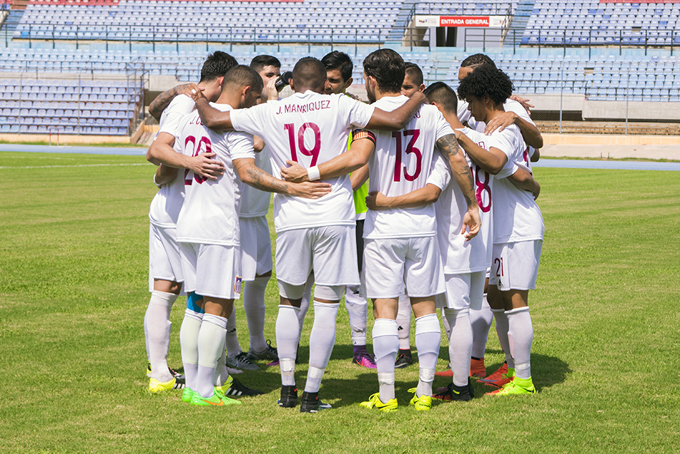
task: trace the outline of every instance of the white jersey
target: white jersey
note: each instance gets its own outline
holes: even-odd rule
[[[347,151],[348,136],[353,127],[363,128],[369,122],[375,108],[343,95],[325,95],[308,91],[277,101],[270,101],[252,108],[232,111],[231,119],[234,129],[261,137],[270,149],[273,175],[280,179],[280,168],[287,166],[287,161],[292,160],[307,168],[322,164]],[[334,225],[355,225],[355,212],[349,176],[345,175],[323,181],[331,184],[331,193],[318,199],[309,199],[279,194],[274,194],[274,213],[276,232],[289,230]]]
[[[185,172],[186,197],[178,219],[177,228],[177,242],[188,243],[215,244],[229,246],[238,246],[240,242],[239,220],[238,216],[240,204],[242,184],[233,167],[233,160],[244,158],[255,158],[253,147],[253,137],[244,133],[230,132],[221,133],[208,129],[202,124],[198,112],[194,112],[183,119],[179,136],[176,142],[176,149],[186,155],[193,156],[206,152],[216,153],[215,159],[222,162],[225,168],[224,173],[215,180],[207,180],[189,171]],[[224,104],[210,104],[221,111],[232,110],[231,106]]]
[[[467,121],[470,128],[483,133],[486,127],[485,122],[478,122],[472,117],[470,112],[468,109],[468,103],[464,101],[459,101],[458,110],[458,116],[461,122],[465,122]],[[519,117],[533,125],[535,125],[529,114],[522,104],[512,99],[507,99],[504,104],[504,110],[508,112],[512,112],[518,115]],[[525,148],[522,162],[529,168],[531,168],[530,157],[534,154],[535,149],[525,144]]]
[[[184,200],[184,180],[180,171],[177,178],[168,184],[162,185],[158,192],[152,201],[149,214],[150,222],[158,227],[169,228],[175,228],[178,216]],[[181,119],[192,111],[194,107],[194,103],[192,99],[183,95],[174,98],[173,100],[163,112],[160,121],[159,133],[164,132],[177,137]]]
[[[376,147],[369,162],[369,192],[378,191],[388,197],[404,195],[426,186],[435,153],[436,142],[442,137],[454,133],[450,126],[436,107],[424,104],[410,121],[404,130],[392,132],[374,131],[376,138]],[[364,228],[364,239],[435,236],[436,226],[434,203],[423,207],[390,209],[377,211],[369,210],[366,217]],[[373,105],[385,111],[392,111],[403,105],[409,98],[401,96],[384,96]]]
[[[241,198],[240,217],[245,218],[250,218],[266,216],[268,212],[271,198],[271,193],[266,191],[262,191],[248,185],[244,185]],[[255,165],[262,170],[268,173],[272,174],[272,167],[268,148],[266,145],[260,153],[255,153]]]
[[[501,171],[495,176],[494,191],[495,198],[493,214],[494,218],[494,244],[534,240],[542,240],[544,233],[544,224],[541,212],[533,197],[533,193],[518,188],[508,178],[516,172],[520,166],[524,166],[525,145],[518,127],[512,124],[501,132],[496,131],[490,137],[493,141],[490,146],[500,149],[508,156],[508,161]]]
[[[433,170],[427,183],[439,187],[442,191],[436,204],[437,232],[441,255],[443,258],[445,274],[460,274],[484,271],[490,266],[492,255],[493,225],[494,183],[494,176],[486,172],[466,155],[466,159],[475,183],[475,194],[479,209],[481,224],[480,232],[471,241],[465,241],[465,237],[461,233],[463,222],[463,218],[467,211],[467,204],[464,196],[458,185],[452,179],[452,175],[448,165],[443,157],[439,156],[435,159]],[[469,128],[463,128],[462,132],[481,147],[487,150],[493,143],[493,139]]]

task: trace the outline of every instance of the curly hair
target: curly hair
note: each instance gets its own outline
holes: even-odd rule
[[[481,99],[487,96],[497,105],[505,102],[512,94],[514,88],[513,84],[508,75],[501,70],[489,65],[482,65],[461,81],[458,90],[458,94],[459,98],[469,101],[470,97]]]

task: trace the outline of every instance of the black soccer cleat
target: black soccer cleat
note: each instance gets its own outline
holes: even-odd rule
[[[242,383],[232,376],[229,376],[226,389],[222,389],[222,390],[226,396],[236,397],[247,396],[254,396],[264,394],[264,393],[258,390],[250,388],[242,384]]]
[[[294,408],[297,404],[297,388],[294,386],[289,386],[283,385],[281,388],[281,396],[278,402],[278,406],[286,408]]]
[[[320,401],[318,396],[318,392],[313,393],[303,392],[301,405],[300,412],[315,413],[321,410],[328,409],[332,408],[330,404],[324,403]]]
[[[467,385],[461,387],[457,386],[452,383],[448,385],[445,391],[437,393],[432,396],[433,399],[445,401],[470,401],[473,397],[473,393],[471,385],[469,381]]]
[[[404,350],[400,349],[397,358],[395,362],[395,369],[399,368],[404,368],[413,363],[412,355],[410,350]]]

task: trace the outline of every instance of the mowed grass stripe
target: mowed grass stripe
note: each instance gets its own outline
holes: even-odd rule
[[[678,424],[678,302],[680,265],[678,232],[680,181],[668,172],[584,170],[539,168],[534,170],[543,187],[539,201],[547,226],[537,290],[529,296],[535,332],[532,367],[539,394],[526,398],[501,399],[485,396],[466,404],[440,404],[424,414],[408,407],[408,388],[417,382],[417,367],[396,371],[399,412],[387,416],[364,410],[356,405],[378,389],[375,372],[350,364],[352,349],[346,310],[340,309],[336,344],[320,396],[337,408],[313,416],[277,407],[279,380],[278,367],[238,375],[240,381],[266,392],[264,396],[243,399],[244,405],[222,409],[196,409],[180,402],[178,392],[156,396],[146,394],[145,357],[142,323],[148,300],[148,206],[156,190],[151,180],[153,165],[120,166],[115,164],[144,164],[144,157],[0,153],[1,166],[28,166],[112,164],[90,168],[58,167],[2,172],[0,207],[0,362],[6,365],[4,397],[0,403],[0,445],[3,451],[122,452],[195,451],[218,452],[377,452],[528,452],[675,451],[680,443]],[[171,366],[181,366],[178,336],[184,305],[180,297],[172,315]],[[297,384],[303,388],[313,312],[311,308],[303,332]],[[274,280],[267,289],[267,336],[273,340],[278,298]],[[492,327],[486,357],[489,373],[502,362],[502,355]],[[238,302],[239,337],[245,350],[249,344],[243,306]],[[439,369],[446,368],[447,344],[443,338]],[[478,396],[487,389],[476,383]],[[448,383],[438,377],[434,387]]]

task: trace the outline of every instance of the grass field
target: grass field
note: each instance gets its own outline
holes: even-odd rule
[[[150,180],[154,169],[140,157],[0,153],[0,356],[4,393],[0,403],[0,452],[525,452],[678,452],[680,448],[680,314],[680,176],[675,172],[535,169],[543,190],[539,202],[545,218],[546,232],[537,290],[529,296],[535,332],[532,363],[537,395],[511,398],[479,397],[468,403],[440,403],[424,414],[409,408],[407,389],[417,381],[417,367],[397,370],[398,413],[382,415],[357,406],[378,388],[375,372],[350,364],[352,350],[346,311],[340,309],[337,341],[320,395],[336,408],[314,415],[277,407],[280,380],[277,367],[242,373],[240,380],[267,393],[262,396],[243,399],[243,405],[217,409],[191,407],[180,401],[178,392],[155,396],[146,393],[145,356],[142,322],[149,296],[147,291],[148,207],[156,189]],[[180,298],[173,312],[173,335],[170,366],[181,367],[178,335],[184,307]],[[271,280],[267,295],[267,335],[274,340],[277,288]],[[488,369],[495,369],[503,360],[493,328],[486,356]],[[242,347],[249,348],[243,307],[237,307]],[[301,358],[307,360],[311,310],[302,339]],[[443,341],[438,368],[445,368],[448,345]],[[298,367],[298,386],[304,385],[305,364]],[[480,397],[485,388],[478,384],[474,388]],[[437,378],[435,386],[446,385],[445,379]]]

